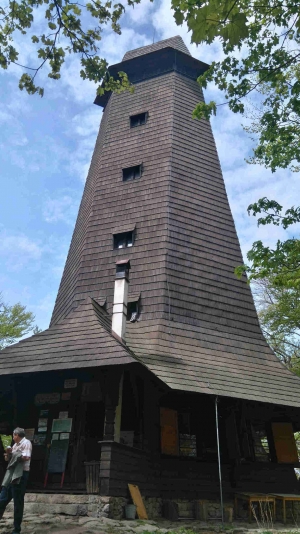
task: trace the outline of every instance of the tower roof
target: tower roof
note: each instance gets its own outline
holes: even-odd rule
[[[160,50],[167,47],[171,47],[184,53],[190,55],[190,53],[183,40],[180,36],[176,36],[142,47],[126,52],[122,61],[131,59],[153,52]]]

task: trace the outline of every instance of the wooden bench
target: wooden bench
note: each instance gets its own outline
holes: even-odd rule
[[[274,494],[275,499],[281,500],[283,505],[283,521],[285,525],[286,523],[286,502],[299,502],[300,500],[300,495],[286,494]]]
[[[274,495],[272,495],[253,493],[244,492],[242,493],[236,493],[235,496],[234,506],[235,508],[235,517],[237,517],[238,507],[238,500],[246,501],[248,505],[248,515],[249,521],[251,521],[253,513],[252,507],[252,503],[256,502],[257,503],[270,503],[273,505],[274,517],[274,521],[276,517],[276,499]]]

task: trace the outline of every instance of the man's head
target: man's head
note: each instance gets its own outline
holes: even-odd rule
[[[13,440],[15,443],[19,443],[25,436],[25,432],[23,428],[17,427],[13,432]]]

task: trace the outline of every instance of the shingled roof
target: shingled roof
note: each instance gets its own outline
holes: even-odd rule
[[[92,298],[88,297],[60,323],[39,334],[35,335],[8,347],[0,352],[0,375],[16,373],[22,373],[76,368],[135,363],[137,359],[132,355],[129,349],[111,334],[111,318]]]
[[[209,122],[192,120],[192,111],[203,96],[197,83],[197,63],[186,74],[176,68],[176,55],[191,62],[181,38],[177,37],[125,54],[125,60],[132,61],[145,53],[150,63],[155,60],[155,77],[147,76],[135,86],[135,92],[111,96],[106,105],[71,244],[49,330],[5,350],[5,354],[13,354],[25,371],[24,361],[34,355],[28,368],[35,370],[106,364],[111,357],[111,363],[140,361],[172,389],[247,399],[291,406],[300,406],[300,379],[284,368],[268,346],[261,331],[251,292],[246,279],[237,280],[233,269],[243,261],[220,167],[217,151]],[[130,258],[130,295],[139,295],[140,313],[138,322],[128,324],[125,346],[115,340],[103,323],[104,311],[86,297],[106,299],[108,313],[112,312],[116,260]],[[135,228],[134,247],[122,249],[113,249],[113,234],[121,228]],[[122,169],[141,164],[142,174],[139,179],[122,182]],[[129,116],[147,111],[148,120],[142,127],[130,128]],[[173,68],[163,62],[172,47],[181,51],[175,54]],[[91,337],[85,330],[85,310],[87,306],[93,330]],[[5,356],[1,367],[8,372],[9,365]],[[47,354],[48,346],[53,351],[54,359]],[[74,324],[80,316],[80,331]]]
[[[162,50],[164,48],[170,47],[180,51],[188,55],[191,55],[188,49],[180,36],[174,36],[174,37],[163,40],[149,45],[132,50],[125,53],[123,60],[127,60],[153,52],[158,50]]]

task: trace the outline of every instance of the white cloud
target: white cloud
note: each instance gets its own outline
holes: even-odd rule
[[[55,302],[56,296],[56,292],[51,292],[47,293],[37,302],[28,305],[28,308],[37,316],[35,317],[42,318],[37,320],[38,327],[43,330],[48,329],[50,321]]]
[[[43,211],[43,215],[46,222],[51,223],[56,223],[61,221],[69,225],[73,226],[75,222],[80,198],[79,197],[78,191],[66,190],[57,191],[55,197],[48,197],[44,204]]]
[[[96,138],[102,117],[102,109],[97,106],[92,106],[75,115],[69,125],[66,134],[76,142],[76,148],[69,159],[67,167],[69,173],[78,176],[83,183],[85,182],[89,168],[95,144]]]
[[[37,264],[40,260],[42,255],[42,247],[40,242],[31,239],[23,233],[12,234],[4,230],[0,232],[0,256],[2,256],[4,262],[9,266],[11,270],[19,270],[30,263],[35,270]]]
[[[84,137],[92,135],[94,136],[98,133],[102,112],[100,108],[96,106],[93,106],[88,108],[84,111],[78,114],[73,117],[71,126],[69,131],[73,134],[75,133],[80,136]]]
[[[144,25],[148,25],[152,15],[156,10],[156,6],[155,2],[151,2],[148,0],[141,0],[140,4],[135,4],[132,9],[128,7],[127,14],[131,21],[137,24],[137,29]],[[143,43],[142,45],[138,45],[133,48],[137,48],[140,46],[144,46]]]

